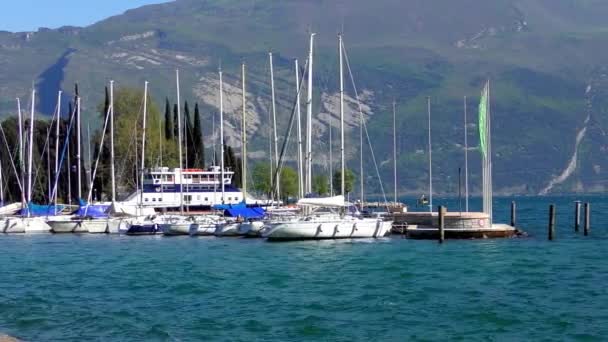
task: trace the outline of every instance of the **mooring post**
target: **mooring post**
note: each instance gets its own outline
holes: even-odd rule
[[[551,203],[549,210],[549,219],[548,234],[548,238],[550,241],[554,240],[555,234],[555,220],[556,216],[555,211],[555,205]]]
[[[511,203],[511,226],[514,227],[516,226],[516,203],[517,202],[513,201]]]
[[[579,232],[580,222],[580,217],[581,201],[575,201],[575,205],[574,222],[574,228],[575,232]]]
[[[588,236],[590,228],[590,203],[586,202],[584,206],[584,236]]]
[[[439,215],[438,219],[439,233],[439,243],[443,243],[445,238],[444,232],[445,224],[445,220],[446,208],[443,206],[439,206],[438,211],[438,215]]]

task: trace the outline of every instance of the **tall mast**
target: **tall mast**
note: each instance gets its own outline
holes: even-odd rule
[[[314,39],[315,33],[311,33],[310,38],[310,44],[308,62],[309,60],[308,74],[307,105],[307,109],[306,146],[306,193],[312,193],[312,117],[313,83],[313,55]]]
[[[247,143],[246,120],[246,68],[245,63],[242,63],[242,134],[242,170],[241,175],[242,179],[241,181],[242,185],[243,201],[246,205],[247,189]]]
[[[343,76],[344,72],[343,67],[343,61],[342,36],[341,34],[338,36],[339,40],[339,54],[340,88],[340,151],[341,173],[341,195],[345,197],[345,165],[344,142],[344,81]]]
[[[469,212],[469,204],[468,171],[468,143],[467,120],[467,96],[464,96],[464,135],[465,157],[465,208],[465,212]]]
[[[91,151],[91,145],[90,128],[90,124],[91,123],[87,122],[87,151],[88,177],[88,188],[91,189],[93,188],[92,183],[92,172],[91,168],[92,164]]]
[[[142,143],[141,160],[140,183],[141,188],[140,199],[140,205],[143,216],[143,208],[144,186],[145,162],[145,153],[146,131],[146,124],[147,108],[148,86],[147,80],[144,85],[144,102],[143,109],[142,132]]]
[[[294,65],[295,63],[296,79],[296,90],[297,94],[296,103],[297,125],[297,132],[298,146],[297,144],[298,152],[297,150],[298,156],[298,197],[303,199],[304,195],[303,174],[303,170],[302,141],[301,116],[300,85],[298,60],[295,58]]]
[[[275,94],[274,77],[273,60],[273,56],[272,52],[269,52],[270,77],[271,85],[271,104],[273,120],[273,128],[274,150],[275,164],[277,176],[276,177],[276,187],[277,199],[280,200],[280,170],[278,170],[279,165],[278,150],[277,124],[276,113],[276,103]]]
[[[431,100],[430,95],[427,99],[428,123],[428,149],[429,159],[428,157],[429,166],[428,170],[429,176],[429,211],[432,212],[433,210],[433,204],[432,171],[432,147],[431,124]]]
[[[393,165],[394,187],[394,199],[395,205],[398,201],[397,180],[397,145],[396,122],[396,101],[393,101]]]
[[[219,73],[219,81],[220,103],[220,140],[221,148],[220,146],[221,157],[220,161],[221,171],[221,197],[222,205],[224,202],[225,193],[225,189],[224,178],[225,180],[224,151],[225,148],[224,143],[224,137],[223,116],[224,112],[223,103],[223,74],[220,66]]]
[[[81,167],[81,99],[78,95],[77,100],[77,145],[76,157],[77,161],[77,184],[78,188],[77,190],[78,200],[82,199],[82,195],[81,190],[82,190]]]
[[[178,144],[179,164],[180,172],[179,170],[180,190],[180,212],[183,216],[184,205],[183,207],[183,174],[182,170],[183,166],[182,143],[182,134],[181,111],[180,89],[179,74],[179,70],[176,70],[176,83],[178,110]]]
[[[58,93],[57,106],[57,119],[55,129],[55,162],[54,166],[55,174],[55,178],[59,172],[59,137],[60,129],[61,105],[62,92],[61,89]],[[56,191],[53,199],[55,207],[55,209],[57,205],[58,197],[57,191]]]
[[[493,166],[492,159],[492,153],[491,130],[491,100],[490,81],[488,78],[487,85],[488,89],[487,104],[488,112],[486,125],[488,151],[487,153],[488,159],[488,183],[489,181],[488,190],[488,198],[489,220],[489,224],[491,229],[493,222],[493,187],[492,170]]]
[[[333,147],[332,126],[333,118],[331,114],[332,113],[329,113],[328,122],[329,144],[329,157],[328,164],[330,192],[330,196],[333,196],[334,192],[333,185],[333,150],[332,152]]]
[[[25,192],[24,189],[25,185],[24,176],[25,167],[24,160],[24,155],[23,132],[23,121],[21,109],[20,99],[17,97],[18,120],[19,136],[19,155],[20,177],[22,186],[21,189],[21,199],[22,209],[25,208],[26,202]]]
[[[112,204],[114,207],[116,200],[116,196],[115,173],[114,138],[114,105],[113,90],[114,82],[112,79],[110,82],[110,150],[111,184],[111,196]]]
[[[32,89],[32,97],[30,119],[29,141],[28,146],[28,193],[28,203],[30,203],[32,199],[32,173],[33,141],[34,118],[35,104],[35,97],[36,93],[35,89]],[[28,209],[28,218],[30,214],[30,212]]]

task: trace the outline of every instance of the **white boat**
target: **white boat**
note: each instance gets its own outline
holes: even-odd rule
[[[108,223],[110,219],[106,218],[93,218],[89,219],[85,218],[86,219],[82,219],[80,225],[82,229],[89,233],[94,234],[104,234],[108,232]]]
[[[4,227],[4,232],[9,234],[22,233],[30,234],[43,233],[49,233],[51,230],[50,226],[41,218],[37,217],[15,217],[6,219],[6,223]]]
[[[164,236],[187,235],[191,235],[197,228],[192,218],[180,216],[168,216],[157,219],[162,223],[159,223],[159,228]]]
[[[263,221],[256,220],[254,221],[249,221],[241,223],[239,227],[239,234],[248,237],[261,237],[262,235],[262,231],[265,226],[265,222]]]
[[[231,220],[224,220],[226,221],[216,223],[216,228],[214,234],[215,236],[224,237],[229,237],[242,236],[239,232],[239,228],[242,222],[243,221]]]
[[[375,238],[385,237],[389,231],[390,225],[379,219],[358,218],[350,216],[344,217],[329,215],[319,215],[318,217],[312,216],[305,217],[299,220],[288,222],[273,223],[266,227],[262,235],[265,238],[276,241],[283,240],[310,240],[333,239]]]
[[[194,227],[190,234],[193,236],[213,236],[215,232],[217,227],[217,223],[220,219],[220,216],[211,215],[206,215],[202,216],[194,216]]]
[[[51,216],[47,218],[46,223],[50,226],[53,233],[73,233],[76,229],[80,222],[73,216]]]
[[[337,196],[328,198],[309,198],[301,199],[298,203],[299,206],[307,207],[314,211],[310,214],[288,220],[281,220],[273,221],[267,224],[262,232],[262,236],[270,240],[304,240],[337,239],[370,238],[380,238],[386,236],[390,230],[390,224],[385,223],[381,218],[365,218],[359,217],[355,214],[345,213],[348,205],[344,200],[344,196]],[[324,208],[341,211],[343,214],[332,212],[317,212]]]

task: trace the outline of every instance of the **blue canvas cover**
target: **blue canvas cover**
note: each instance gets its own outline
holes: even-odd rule
[[[81,217],[104,218],[108,217],[107,213],[111,205],[88,205],[80,205],[79,209],[74,213]]]
[[[212,206],[213,209],[216,210],[223,210],[234,209],[247,208],[247,205],[243,202],[235,204],[220,204]]]
[[[245,219],[259,219],[263,218],[265,214],[265,210],[260,207],[250,207],[252,208],[244,207],[232,207],[234,208],[225,209],[224,215],[228,217],[241,217]]]
[[[56,205],[58,206],[50,205],[40,205],[32,203],[29,203],[27,207],[20,210],[18,215],[25,216],[30,216],[34,217],[39,216],[45,216],[54,215],[62,211],[66,207],[63,205]]]

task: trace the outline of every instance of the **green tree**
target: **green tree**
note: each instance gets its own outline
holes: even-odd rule
[[[285,202],[290,198],[296,197],[298,193],[298,176],[296,171],[291,167],[283,166],[281,170],[280,185],[281,194],[280,195],[281,199]]]
[[[173,111],[173,137],[176,142],[179,138],[179,129],[178,108],[178,104],[174,104]]]
[[[190,112],[188,103],[186,100],[184,107],[184,128],[185,136],[183,137],[187,152],[185,160],[185,168],[194,167],[194,157],[195,149],[193,145],[192,136],[192,122],[190,116]]]
[[[355,176],[353,172],[349,169],[345,169],[345,190],[346,194],[341,194],[341,171],[339,170],[336,171],[333,176],[333,186],[337,194],[344,195],[346,195],[352,192],[355,180]]]
[[[205,149],[200,117],[199,106],[196,102],[194,113],[193,136],[194,160],[193,166],[197,168],[204,168],[205,164],[205,156],[204,151]]]
[[[130,192],[134,190],[140,167],[136,162],[141,157],[135,155],[135,144],[139,145],[136,151],[141,154],[142,135],[141,131],[143,115],[142,116],[143,90],[120,87],[115,94],[114,102],[115,122],[114,135],[117,185],[120,192]],[[148,167],[158,165],[160,154],[160,140],[162,129],[159,124],[161,119],[161,113],[152,98],[148,94],[148,111],[146,119],[146,144],[145,163]],[[177,143],[166,139],[163,143],[163,165],[176,168],[178,163]],[[109,139],[105,139],[104,148],[109,148]],[[103,163],[109,166],[109,159]],[[109,189],[109,185],[104,185],[104,189]],[[104,177],[107,183],[110,177]]]
[[[256,163],[253,168],[251,173],[253,181],[252,188],[256,191],[261,194],[268,194],[271,190],[270,171],[268,163]]]
[[[166,98],[165,109],[165,128],[164,126],[165,134],[165,139],[170,140],[174,139],[173,138],[173,134],[174,126],[172,117],[171,108],[168,98]]]
[[[323,196],[327,195],[329,191],[329,181],[327,176],[323,174],[321,175],[317,175],[313,177],[312,189],[314,193],[319,194],[317,195]]]

